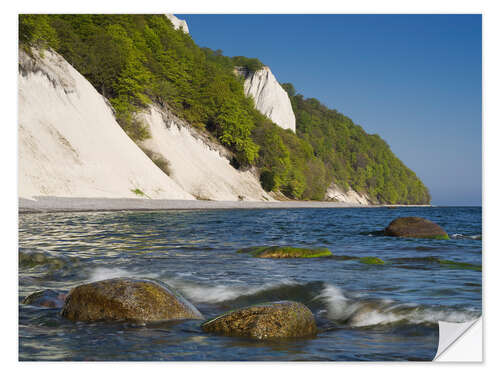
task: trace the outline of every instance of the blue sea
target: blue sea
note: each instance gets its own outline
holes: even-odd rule
[[[386,361],[429,361],[436,355],[439,337],[438,321],[463,322],[480,317],[482,310],[482,209],[478,207],[429,207],[388,209],[382,208],[265,209],[236,210],[20,214],[19,220],[19,294],[19,359],[23,361]],[[319,331],[316,338],[265,341],[208,334],[201,331],[199,321],[184,321],[142,325],[127,323],[77,323],[61,318],[58,309],[21,304],[24,297],[36,291],[51,289],[63,294],[79,284],[120,276],[157,279],[174,287],[197,307],[207,319],[232,309],[262,302],[292,300],[304,303],[314,312]],[[399,216],[420,216],[436,222],[450,234],[450,240],[413,239],[380,236],[378,232]],[[328,247],[334,257],[311,259],[258,259],[236,250],[258,245],[287,245],[301,247]],[[357,257],[381,258],[385,264],[363,264]]]

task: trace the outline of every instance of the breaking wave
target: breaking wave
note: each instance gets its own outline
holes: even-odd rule
[[[269,299],[286,299],[284,297],[295,295],[296,296],[301,293],[296,289],[302,289],[303,285],[290,280],[286,280],[279,282],[266,284],[256,287],[223,284],[209,285],[202,285],[191,282],[181,281],[176,279],[168,280],[168,284],[180,290],[183,294],[194,302],[207,303],[221,303],[230,301],[235,304],[247,302],[251,303],[257,301]]]
[[[461,233],[456,233],[451,235],[450,234],[450,238],[455,239],[467,239],[478,240],[482,240],[482,234],[469,235],[459,234]]]
[[[281,300],[292,300],[304,303],[320,318],[325,318],[335,325],[355,327],[366,327],[393,324],[436,324],[440,321],[455,322],[465,322],[480,317],[480,312],[441,306],[437,307],[402,303],[387,299],[373,298],[365,294],[346,292],[340,287],[319,281],[304,283],[287,280],[275,283],[269,283],[256,287],[218,284],[214,285],[202,285],[184,281],[174,280],[169,280],[168,284],[178,289],[189,299],[194,303],[203,303],[223,305],[229,308],[237,308],[253,304]]]
[[[381,299],[358,299],[346,296],[342,289],[332,285],[327,285],[318,297],[324,300],[327,304],[327,312],[328,318],[338,323],[345,324],[355,327],[361,327],[399,323],[424,324],[436,324],[440,321],[455,322],[466,322],[477,318],[481,315],[479,312],[467,310],[459,310],[447,307],[435,307],[420,305],[403,304],[391,300]]]

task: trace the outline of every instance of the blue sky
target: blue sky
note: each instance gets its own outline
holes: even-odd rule
[[[197,15],[176,15],[187,21],[193,39],[199,45],[221,50],[228,56],[240,55],[259,58],[264,64],[269,65],[279,81],[293,83],[297,91],[306,97],[315,97],[328,106],[348,116],[369,133],[376,133],[386,140],[395,154],[423,180],[430,190],[433,204],[444,205],[481,205],[482,168],[481,162],[482,106],[482,37],[481,15]]]

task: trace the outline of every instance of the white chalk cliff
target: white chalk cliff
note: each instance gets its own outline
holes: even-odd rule
[[[165,14],[165,15],[172,23],[175,29],[182,29],[185,33],[189,34],[189,31],[187,23],[185,20],[182,20],[178,18],[172,14]]]
[[[254,73],[244,69],[237,69],[237,72],[245,77],[244,88],[246,96],[251,96],[254,100],[256,109],[269,118],[279,126],[285,129],[290,129],[295,132],[296,125],[296,121],[290,101],[287,93],[281,86],[271,71],[269,67],[265,66]],[[164,14],[172,23],[175,29],[182,29],[185,33],[189,33],[187,22],[178,18],[172,14]]]
[[[241,171],[234,168],[230,163],[231,155],[228,150],[213,140],[206,134],[196,129],[171,113],[168,109],[155,106],[150,106],[149,110],[142,112],[139,117],[149,130],[152,137],[142,142],[141,146],[148,151],[160,156],[169,161],[170,177],[187,192],[200,199],[232,201],[239,200],[248,200],[252,201],[273,200],[262,188],[255,174],[250,171]]]
[[[353,204],[368,205],[372,204],[367,194],[361,193],[361,194],[350,188],[346,190],[340,187],[333,182],[328,188],[325,194],[325,200],[329,200],[333,201],[346,203]]]
[[[269,67],[266,66],[257,71],[252,72],[242,68],[237,69],[237,73],[245,77],[244,88],[246,96],[251,96],[254,100],[256,109],[269,118],[279,126],[285,129],[290,129],[295,133],[296,125],[296,119],[288,95],[276,79]]]
[[[104,197],[109,198],[122,197],[137,198],[139,191],[151,198],[178,199],[195,199],[192,195],[186,192],[175,182],[161,171],[137,146],[126,134],[115,120],[112,109],[90,83],[58,54],[46,50],[42,56],[34,49],[32,57],[20,49],[19,53],[18,102],[19,108],[18,151],[19,159],[18,174],[19,182],[18,189],[20,197],[29,198],[37,196],[86,197]]]
[[[32,198],[38,196],[173,199],[249,200],[273,200],[261,187],[256,175],[250,171],[239,171],[230,165],[230,152],[207,135],[195,129],[169,112],[166,108],[152,107],[139,115],[152,134],[141,146],[169,161],[170,176],[164,173],[127,135],[115,120],[112,108],[90,83],[57,53],[45,50],[43,58],[35,49],[32,57],[20,50],[19,55],[19,193],[20,198]]]

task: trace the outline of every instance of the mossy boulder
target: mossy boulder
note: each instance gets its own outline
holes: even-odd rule
[[[219,316],[203,323],[201,327],[204,332],[215,333],[230,336],[235,336],[250,337],[258,339],[276,339],[313,336],[317,334],[317,329],[314,316],[310,310],[304,305],[300,303],[291,301],[280,301],[276,302],[255,305],[238,309]]]
[[[52,308],[61,308],[63,307],[66,294],[52,290],[48,289],[49,290],[38,291],[31,294],[24,298],[22,303],[41,307]]]
[[[163,283],[147,279],[115,278],[77,286],[71,290],[66,299],[61,315],[73,321],[126,321],[153,322],[188,319],[203,319],[202,314],[190,303],[178,293]]]
[[[242,253],[250,253],[252,256],[260,258],[312,258],[328,256],[332,256],[332,253],[326,248],[300,248],[285,246],[259,246],[257,247],[253,247],[242,249],[237,252]]]
[[[442,239],[449,239],[449,237],[445,230],[437,224],[429,220],[418,217],[401,217],[392,221],[384,230],[384,235],[388,236],[421,238]]]
[[[371,257],[363,257],[359,258],[359,261],[364,264],[373,265],[381,265],[385,263],[384,261],[379,258],[369,256]]]

